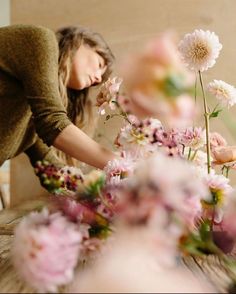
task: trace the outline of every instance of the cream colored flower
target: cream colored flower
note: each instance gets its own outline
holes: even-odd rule
[[[179,50],[186,65],[192,70],[200,71],[202,72],[212,67],[215,63],[219,55],[220,50],[222,49],[222,45],[220,44],[218,36],[213,32],[200,30],[196,30],[193,32],[185,35],[183,39],[179,45]]]
[[[227,106],[228,108],[232,106],[236,103],[236,88],[229,84],[221,80],[213,80],[213,82],[210,82],[207,87],[208,92],[209,92],[215,96],[222,106]]]

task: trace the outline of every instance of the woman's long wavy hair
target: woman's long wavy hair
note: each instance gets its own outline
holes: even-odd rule
[[[58,72],[59,86],[59,91],[64,105],[67,110],[67,114],[71,121],[77,126],[82,129],[88,125],[93,124],[93,118],[92,103],[89,97],[89,87],[82,90],[74,90],[67,87],[69,79],[70,71],[74,55],[82,43],[88,45],[104,59],[107,69],[102,78],[102,82],[106,80],[111,73],[111,69],[114,59],[114,57],[110,49],[101,35],[87,28],[80,26],[71,26],[62,28],[55,32],[59,46],[59,68]],[[58,157],[66,164],[72,165],[76,165],[76,161],[61,151],[55,149]]]

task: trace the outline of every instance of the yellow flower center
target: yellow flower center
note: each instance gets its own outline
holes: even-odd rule
[[[206,45],[198,43],[197,42],[194,47],[191,53],[192,53],[192,57],[195,59],[200,60],[204,59],[209,55],[209,51]]]
[[[202,200],[201,203],[203,208],[207,208],[206,209],[213,206],[214,205],[218,207],[222,206],[222,205],[224,201],[224,194],[222,190],[212,189],[211,190],[212,199],[209,201]]]

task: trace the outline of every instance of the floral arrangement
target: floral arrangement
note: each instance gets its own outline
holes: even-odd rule
[[[96,104],[101,115],[107,114],[105,118],[107,122],[115,116],[121,117],[123,124],[114,142],[118,157],[107,164],[103,171],[95,170],[85,176],[77,169],[69,167],[61,169],[46,162],[37,163],[35,170],[43,185],[53,194],[49,206],[43,210],[26,216],[16,229],[12,252],[14,263],[21,277],[39,291],[56,291],[60,286],[71,282],[77,265],[88,263],[102,255],[106,256],[106,247],[111,236],[115,241],[118,232],[131,229],[140,230],[144,239],[151,246],[154,258],[160,269],[173,267],[182,256],[213,254],[219,255],[232,272],[232,280],[236,282],[235,269],[236,263],[226,254],[231,250],[236,238],[234,189],[229,184],[229,170],[235,168],[234,155],[225,158],[222,154],[227,150],[227,141],[218,133],[210,131],[210,120],[217,118],[224,107],[228,108],[236,104],[236,88],[220,80],[215,80],[206,85],[207,93],[214,96],[218,102],[212,111],[208,105],[202,74],[215,64],[222,47],[216,34],[208,31],[196,30],[192,33],[186,34],[177,47],[173,34],[166,33],[149,43],[143,51],[129,57],[121,68],[123,79],[116,77],[108,79],[102,86]],[[198,105],[198,82],[200,86],[204,109],[200,111]],[[196,126],[197,116],[203,113],[204,120],[203,126]],[[222,165],[221,174],[217,174],[215,167]]]

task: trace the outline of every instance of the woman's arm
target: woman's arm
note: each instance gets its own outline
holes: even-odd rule
[[[95,167],[102,169],[104,168],[108,161],[113,159],[116,157],[115,154],[101,146],[93,140],[82,131],[74,125],[71,124],[64,129],[56,138],[53,143],[53,146],[60,150],[77,159]]]

